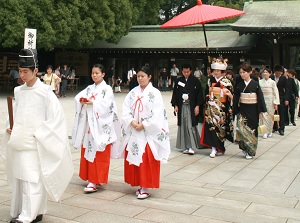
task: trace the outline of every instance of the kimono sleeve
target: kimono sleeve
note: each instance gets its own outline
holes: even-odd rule
[[[257,87],[257,91],[258,105],[258,113],[265,112],[267,112],[267,110],[263,94],[261,89],[258,83]]]
[[[123,135],[125,131],[126,132],[130,132],[129,131],[131,127],[131,122],[135,120],[133,117],[131,106],[131,97],[132,91],[127,94],[123,103],[122,116],[122,121]]]
[[[67,130],[67,125],[62,107],[55,95],[49,90],[48,96],[49,98],[49,102],[47,105],[47,110],[46,119],[39,128],[35,131],[34,135],[37,141],[38,153],[40,160],[41,169],[42,173],[42,177],[46,190],[55,201],[59,201],[63,193],[67,187],[73,175],[74,170],[72,162],[72,158],[71,153],[69,148],[69,144]]]
[[[280,103],[279,93],[278,89],[276,85],[276,82],[273,81],[272,84],[273,82],[273,86],[272,86],[274,94],[274,102],[273,103],[277,105],[281,104]]]
[[[179,105],[178,100],[179,100],[178,96],[179,98],[178,91],[178,78],[175,82],[172,95],[171,103],[173,107],[177,106]]]

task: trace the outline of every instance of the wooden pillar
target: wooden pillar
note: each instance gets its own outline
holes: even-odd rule
[[[274,43],[273,46],[273,65],[280,64],[280,45],[278,43]]]

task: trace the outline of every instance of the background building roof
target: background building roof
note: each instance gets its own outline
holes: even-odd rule
[[[247,14],[242,15],[236,22],[231,25],[232,29],[244,33],[250,33],[273,32],[300,32],[300,1],[299,0],[295,1],[254,1],[245,3],[244,10]]]
[[[198,50],[205,50],[205,41],[202,26],[198,26],[187,27],[176,29],[162,29],[158,26],[134,26],[126,36],[124,36],[118,44],[114,44],[103,41],[97,41],[92,48],[109,49],[120,49],[143,50],[154,50],[152,49],[161,50],[177,51]],[[240,37],[238,32],[232,31],[229,25],[214,25],[206,25],[206,32],[210,51],[211,50],[242,50],[251,48],[255,43],[256,39],[255,36],[244,35]]]

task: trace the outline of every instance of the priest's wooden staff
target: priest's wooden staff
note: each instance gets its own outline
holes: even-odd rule
[[[9,96],[7,98],[8,111],[9,117],[10,128],[12,131],[13,125],[13,97]]]

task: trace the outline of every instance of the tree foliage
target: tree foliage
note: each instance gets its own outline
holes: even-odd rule
[[[90,46],[97,40],[105,40],[109,42],[117,43],[122,36],[126,35],[131,27],[134,18],[133,13],[135,9],[131,0],[119,0],[117,1],[103,0],[27,0],[2,0],[0,3],[0,42],[2,47],[16,47],[20,48],[23,44],[24,34],[24,28],[33,28],[37,29],[37,47],[51,50],[56,47],[66,48],[67,47],[78,48]]]
[[[197,2],[196,0],[188,0],[184,1],[180,0],[165,0],[165,3],[161,5],[160,24],[165,22],[169,20],[175,16],[195,6]],[[209,4],[213,5],[220,6],[237,9],[242,10],[243,6],[246,1],[247,0],[202,0],[203,5],[204,4]],[[232,22],[236,20],[235,18],[231,18],[233,19],[229,19],[222,21],[216,21],[219,22]]]
[[[47,50],[51,50],[55,48],[83,48],[91,46],[97,40],[103,40],[114,43],[118,43],[122,37],[128,33],[133,24],[138,25],[152,25],[161,24],[195,5],[197,1],[193,0],[117,0],[37,0],[0,0],[0,47],[5,48],[19,48],[23,46],[25,28],[33,28],[37,29],[37,44],[38,48],[43,48]],[[246,0],[202,0],[202,4],[211,4],[238,9],[242,9]],[[231,19],[222,22],[233,22],[235,18]]]

